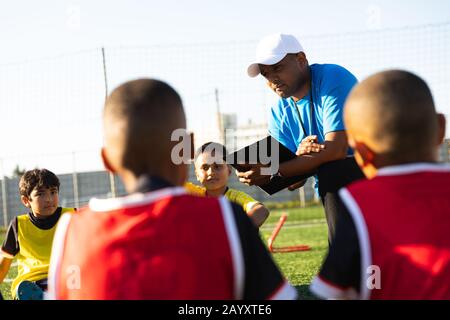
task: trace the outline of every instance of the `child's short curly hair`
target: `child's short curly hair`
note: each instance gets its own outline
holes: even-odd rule
[[[25,172],[22,176],[19,183],[19,192],[21,196],[29,197],[33,189],[36,188],[47,187],[45,188],[57,187],[59,191],[60,183],[58,177],[52,172],[46,169],[34,169]]]
[[[197,149],[194,156],[194,161],[196,161],[198,157],[202,154],[206,152],[212,152],[215,157],[217,152],[218,154],[217,155],[218,159],[223,158],[224,161],[228,154],[225,146],[219,143],[215,142],[207,142]]]

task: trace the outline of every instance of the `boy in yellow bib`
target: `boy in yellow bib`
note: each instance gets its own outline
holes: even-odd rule
[[[208,142],[201,146],[196,152],[194,157],[195,171],[198,181],[203,185],[200,186],[187,182],[184,187],[189,193],[204,196],[224,196],[229,200],[242,206],[244,210],[247,214],[258,227],[262,225],[269,215],[269,211],[260,203],[244,192],[235,189],[227,188],[228,181],[231,171],[229,166],[223,159],[226,154],[226,148],[221,144],[213,142]]]
[[[2,282],[9,270],[13,259],[17,257],[18,273],[11,286],[11,293],[14,299],[42,299],[43,293],[47,288],[47,276],[54,233],[60,217],[63,213],[76,210],[72,208],[63,208],[58,206],[59,198],[59,180],[55,174],[45,169],[34,169],[24,173],[19,182],[19,190],[22,203],[30,209],[29,213],[17,216],[11,222],[1,249],[0,266],[0,283]]]

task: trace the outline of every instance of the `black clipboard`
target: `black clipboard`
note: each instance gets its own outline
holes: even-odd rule
[[[271,164],[276,158],[276,148],[278,151],[279,164],[293,159],[298,156],[271,136],[269,136],[239,150],[227,155],[225,161],[239,171],[246,171],[241,164],[254,164],[258,163]],[[307,174],[290,177],[273,176],[268,184],[257,186],[270,195],[278,192],[299,181],[303,180],[316,174],[316,170]],[[266,161],[270,159],[270,163]]]

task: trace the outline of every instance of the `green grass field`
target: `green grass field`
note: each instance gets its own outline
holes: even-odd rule
[[[265,243],[270,236],[282,213],[287,212],[288,218],[278,235],[273,245],[275,247],[290,246],[300,244],[310,245],[311,251],[305,251],[286,253],[273,253],[274,259],[283,273],[289,281],[298,290],[300,299],[314,299],[308,289],[310,283],[313,277],[319,270],[322,261],[328,249],[327,231],[327,227],[322,206],[295,209],[271,211],[270,219],[261,227],[261,235]]]
[[[288,246],[300,244],[305,244],[311,247],[310,251],[283,253],[277,253],[273,254],[274,259],[290,283],[295,286],[299,293],[299,299],[315,299],[309,292],[308,287],[313,277],[318,271],[328,246],[327,237],[327,228],[322,206],[315,206],[302,209],[272,210],[269,218],[261,229],[261,236],[265,243],[270,236],[280,217],[283,212],[288,213],[288,218],[278,235],[273,245],[275,247]],[[10,280],[16,276],[17,272],[17,266],[10,269],[5,281],[0,286],[1,293],[5,299],[11,299],[10,290]],[[4,231],[0,231],[0,241],[3,242],[4,235]]]

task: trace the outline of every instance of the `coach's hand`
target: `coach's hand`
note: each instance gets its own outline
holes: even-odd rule
[[[315,135],[311,135],[303,139],[296,152],[296,155],[299,156],[303,155],[310,154],[313,152],[317,153],[326,148],[324,144],[319,144],[318,141],[318,137]]]
[[[250,165],[246,164],[247,165],[241,165],[245,171],[246,172],[238,171],[236,169],[236,174],[238,177],[240,182],[244,183],[250,186],[255,185],[260,186],[265,184],[269,182],[270,178],[270,175],[261,175],[261,167],[263,167],[263,165],[259,164]]]

